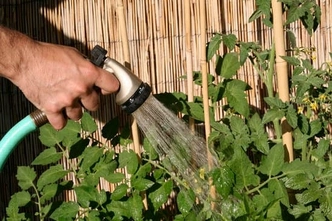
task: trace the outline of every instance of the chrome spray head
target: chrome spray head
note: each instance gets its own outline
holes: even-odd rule
[[[149,96],[151,92],[151,88],[148,84],[143,82],[127,68],[117,61],[108,57],[106,57],[107,51],[103,48],[98,45],[93,48],[91,52],[91,62],[100,67],[111,73],[112,73],[116,76],[120,83],[120,87],[116,95],[116,103],[121,106],[123,110],[129,114],[133,112],[139,108],[145,101]]]

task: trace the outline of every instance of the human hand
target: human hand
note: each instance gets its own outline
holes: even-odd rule
[[[10,80],[21,89],[25,96],[39,109],[45,113],[51,125],[56,129],[60,129],[65,126],[67,117],[76,121],[82,117],[82,106],[88,110],[93,111],[97,109],[99,104],[100,93],[106,95],[117,91],[119,87],[119,83],[114,75],[94,65],[86,59],[75,48],[33,41],[34,46],[26,47],[25,53],[20,56],[25,56],[21,59],[20,70]]]

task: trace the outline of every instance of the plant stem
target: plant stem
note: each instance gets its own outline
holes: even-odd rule
[[[277,180],[285,176],[286,176],[286,174],[282,174],[274,177],[270,177],[259,185],[254,188],[247,191],[246,192],[247,195],[251,194],[255,192],[259,192],[261,188],[265,186],[270,180],[277,179]]]
[[[181,185],[185,187],[187,189],[189,189],[188,185],[177,177],[178,176],[175,176],[170,172],[168,170],[161,166],[157,163],[149,159],[145,158],[141,159],[151,164],[155,167],[160,169],[164,171],[169,175],[171,176],[171,179],[177,182]]]

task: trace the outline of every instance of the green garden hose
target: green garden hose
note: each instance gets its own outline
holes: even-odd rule
[[[0,171],[2,170],[8,158],[17,145],[20,143],[23,138],[29,134],[34,131],[39,127],[48,122],[48,121],[45,114],[39,110],[33,112],[21,120],[7,132],[0,142]]]

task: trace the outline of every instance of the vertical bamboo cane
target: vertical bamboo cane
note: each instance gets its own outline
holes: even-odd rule
[[[208,139],[211,132],[210,119],[209,110],[209,106],[208,83],[207,63],[206,58],[206,34],[207,36],[206,27],[206,1],[204,0],[200,0],[200,39],[201,37],[200,46],[201,48],[200,53],[200,64],[202,76],[202,90],[204,114],[205,130],[206,142],[206,146],[208,161],[209,171],[213,166],[213,162],[211,153],[209,147]],[[212,199],[215,199],[216,195],[215,194],[215,189],[212,185],[212,182],[210,182],[210,192]],[[212,203],[210,207],[214,208],[214,203]]]
[[[119,26],[121,35],[123,52],[124,54],[125,66],[130,69],[130,61],[129,44],[128,37],[126,29],[126,23],[124,13],[124,8],[122,0],[118,0],[117,5],[117,10],[119,17]],[[134,150],[137,154],[141,154],[140,153],[139,134],[136,120],[132,117],[132,123],[131,127],[133,139],[134,146]]]
[[[285,48],[283,25],[282,8],[282,4],[276,0],[272,0],[273,21],[273,25],[274,39],[276,51],[276,63],[277,81],[279,96],[281,100],[285,102],[289,101],[289,91],[288,78],[287,63],[280,57],[286,55]],[[283,144],[286,148],[288,152],[288,161],[292,161],[294,157],[293,154],[292,136],[291,132],[291,128],[285,118],[281,119],[282,132],[282,136]]]
[[[186,58],[186,63],[187,71],[186,69],[187,75],[187,85],[188,101],[191,102],[193,101],[193,78],[192,61],[192,57],[191,38],[191,26],[190,7],[190,2],[191,1],[187,0],[184,2],[185,10],[185,38]],[[194,131],[194,119],[190,117],[189,120],[189,128]]]

